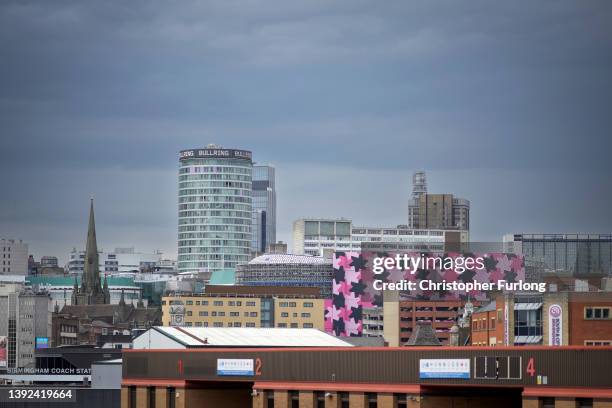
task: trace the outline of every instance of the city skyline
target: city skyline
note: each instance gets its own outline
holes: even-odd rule
[[[611,6],[605,2],[545,2],[528,5],[451,4],[422,6],[393,3],[383,10],[364,3],[270,4],[259,9],[244,3],[187,6],[179,10],[159,4],[125,8],[100,4],[85,9],[70,1],[60,5],[7,3],[0,7],[1,50],[5,63],[0,66],[2,141],[0,168],[4,176],[0,201],[0,238],[23,239],[38,258],[48,254],[64,258],[71,247],[84,248],[88,197],[96,197],[100,249],[129,246],[148,252],[158,248],[171,257],[176,255],[178,151],[213,144],[252,151],[255,163],[275,165],[277,190],[277,239],[291,243],[292,221],[302,217],[351,218],[359,225],[405,225],[413,171],[426,170],[430,193],[451,193],[471,201],[471,239],[501,241],[502,234],[529,232],[572,233],[608,233],[612,228],[608,207],[612,197],[609,129],[612,119],[607,113],[612,101]]]

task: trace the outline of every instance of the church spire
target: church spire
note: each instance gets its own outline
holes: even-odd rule
[[[77,301],[78,304],[102,304],[107,303],[106,301],[101,282],[99,267],[99,258],[96,235],[93,199],[91,197],[90,208],[86,247],[81,287]]]

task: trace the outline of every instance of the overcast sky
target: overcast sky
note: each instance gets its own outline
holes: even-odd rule
[[[133,246],[142,251],[161,249],[171,257],[176,254],[178,150],[214,144],[252,150],[256,162],[274,164],[277,170],[278,238],[290,242],[292,221],[302,216],[349,217],[358,225],[405,225],[413,170],[426,169],[430,192],[450,192],[472,200],[472,240],[498,240],[508,232],[612,232],[612,1],[564,1],[317,1],[108,1],[88,2],[80,1],[3,1],[0,5],[0,237],[25,239],[34,255],[58,255],[64,262],[71,247],[84,248],[89,196],[95,195],[99,247]]]

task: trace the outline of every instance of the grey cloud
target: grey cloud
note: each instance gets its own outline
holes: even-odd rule
[[[162,1],[106,2],[57,1],[3,2],[0,6],[0,171],[9,175],[0,205],[0,233],[33,241],[35,253],[73,247],[81,238],[83,203],[92,192],[99,197],[100,215],[108,241],[173,251],[176,234],[176,155],[180,149],[214,143],[253,150],[256,161],[276,163],[279,180],[279,228],[287,238],[292,220],[316,209],[317,215],[347,215],[362,223],[403,223],[411,170],[427,169],[440,191],[454,191],[471,199],[474,207],[473,236],[487,239],[513,230],[611,230],[610,218],[600,203],[611,199],[610,174],[612,82],[612,4],[607,1],[492,2],[487,1],[385,2],[384,6],[365,1],[224,1],[183,1],[179,6]],[[390,199],[349,201],[359,187],[372,198],[377,180]]]

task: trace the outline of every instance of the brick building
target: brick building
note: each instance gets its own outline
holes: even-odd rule
[[[475,311],[471,318],[471,345],[564,345],[591,346],[612,345],[612,292],[552,292],[543,294],[498,295],[494,301]]]
[[[408,340],[417,326],[419,322],[430,322],[441,344],[445,345],[449,345],[450,329],[457,322],[458,318],[462,315],[466,302],[458,300],[438,301],[417,301],[411,300],[387,301],[387,297],[394,296],[393,293],[386,292],[383,310],[384,316],[384,332],[385,340],[392,346],[397,346],[404,345]],[[480,306],[480,302],[473,302],[475,306]]]

